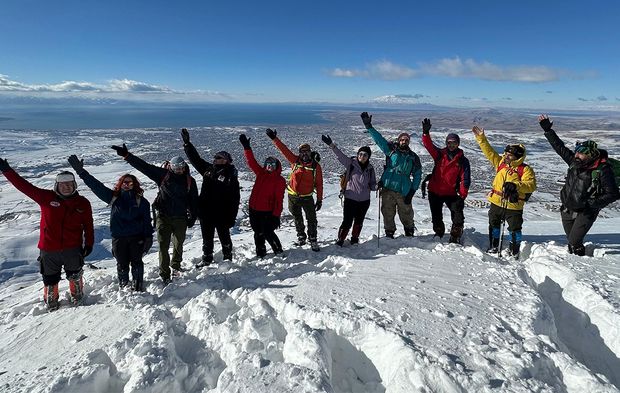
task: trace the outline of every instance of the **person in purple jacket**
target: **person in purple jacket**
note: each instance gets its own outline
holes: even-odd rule
[[[370,163],[371,150],[368,146],[364,146],[359,149],[355,157],[348,157],[340,150],[328,135],[322,135],[322,141],[331,148],[342,165],[346,168],[344,192],[344,198],[343,219],[338,232],[338,236],[337,245],[342,246],[352,225],[351,244],[355,244],[359,243],[359,236],[361,232],[366,213],[370,205],[370,191],[377,191],[377,185],[374,167]]]

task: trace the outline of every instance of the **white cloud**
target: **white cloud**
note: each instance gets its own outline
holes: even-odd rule
[[[480,62],[470,58],[463,60],[459,56],[452,58],[445,58],[433,63],[423,63],[417,68],[396,64],[387,60],[383,60],[368,64],[361,70],[336,68],[328,72],[332,77],[344,77],[348,78],[359,77],[384,80],[400,80],[428,76],[440,76],[452,78],[469,78],[494,81],[507,81],[531,83],[537,83],[557,80],[568,75],[566,71],[545,66],[529,66],[525,65],[513,66],[500,66],[486,61]]]
[[[173,92],[170,88],[155,85],[151,85],[146,83],[141,82],[127,79],[114,79],[109,82],[109,91],[127,92],[144,93],[171,93]]]

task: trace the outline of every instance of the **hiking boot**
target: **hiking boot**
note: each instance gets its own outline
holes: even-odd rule
[[[131,286],[131,288],[135,291],[139,292],[143,292],[145,291],[144,284],[142,280],[133,280]]]
[[[351,244],[358,244],[359,242],[359,238],[363,226],[361,225],[354,224],[352,228],[351,237]]]
[[[317,241],[315,239],[314,241],[310,241],[311,250],[316,252],[320,251],[320,247]]]
[[[442,224],[440,225],[433,226],[434,236],[435,237],[443,238],[443,237],[445,233],[445,227],[442,222]]]
[[[83,290],[83,282],[82,271],[70,275],[67,278],[69,282],[69,286],[71,298],[71,301],[76,305],[82,304],[83,300],[84,291]]]
[[[58,287],[58,283],[53,285],[48,285],[44,286],[44,301],[46,304],[49,311],[54,311],[58,309],[60,305],[59,298]]]
[[[405,236],[408,237],[413,237],[414,235],[414,228],[405,228]]]
[[[359,244],[359,238],[353,237],[351,237],[350,242],[351,245],[354,245]]]
[[[223,260],[225,260],[232,261],[233,259],[232,248],[233,250],[232,244],[233,243],[229,244],[226,244],[222,245],[222,250]]]
[[[267,251],[265,246],[261,247],[256,247],[256,254],[258,258],[263,258],[267,255]]]
[[[129,285],[129,281],[127,280],[119,280],[119,289],[122,289],[128,286]]]
[[[348,233],[348,229],[345,229],[341,227],[338,232],[338,239],[336,242],[337,245],[341,247],[342,247],[346,238]]]
[[[306,244],[306,237],[304,237],[298,236],[298,238],[296,242],[294,242],[294,245],[298,247],[302,246]]]
[[[499,238],[494,238],[490,233],[489,238],[489,248],[487,249],[487,253],[493,254],[497,254],[499,250]]]
[[[338,240],[334,243],[337,245],[341,247],[343,247],[344,243],[344,240]]]
[[[581,256],[585,256],[586,250],[585,246],[584,245],[580,245],[578,246],[573,246],[573,251],[574,255]]]
[[[453,225],[451,228],[450,235],[449,243],[456,243],[461,244],[461,237],[463,233],[463,227],[461,226],[457,226]]]
[[[172,268],[171,271],[171,277],[181,277],[183,272],[186,271],[181,267],[179,267],[179,269]]]
[[[206,267],[210,265],[213,261],[213,256],[211,255],[203,255],[200,262],[196,264],[196,267],[199,268]]]
[[[233,259],[232,252],[230,253],[223,253],[223,260],[232,261]],[[266,256],[266,251],[265,254]]]
[[[165,287],[171,283],[172,282],[171,278],[162,278],[163,286],[164,287]]]
[[[514,257],[513,258],[518,260],[519,259],[520,251],[520,244],[519,242],[513,243],[515,242],[510,242],[509,245],[509,250],[510,256]]]
[[[385,234],[386,237],[389,238],[394,239],[394,232],[390,232],[386,231]]]

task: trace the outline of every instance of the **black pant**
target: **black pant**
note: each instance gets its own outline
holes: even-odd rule
[[[439,236],[443,236],[445,232],[445,225],[443,221],[443,209],[444,203],[449,209],[451,214],[452,226],[462,228],[464,225],[464,200],[457,195],[451,196],[441,196],[431,192],[428,192],[428,199],[432,217],[433,231]]]
[[[207,217],[201,216],[200,219],[201,230],[203,241],[203,255],[212,258],[214,247],[214,237],[216,229],[222,248],[222,253],[225,260],[228,257],[232,256],[232,242],[228,225],[221,223],[216,223],[214,220]]]
[[[142,258],[144,250],[144,244],[143,242],[144,236],[132,236],[116,238],[112,238],[112,253],[117,262],[117,268],[119,283],[128,283],[130,266],[133,280],[140,282],[143,281],[144,266]]]
[[[586,235],[596,220],[600,210],[587,210],[579,212],[574,212],[562,207],[561,214],[562,224],[569,244],[572,248],[583,247],[583,241]]]
[[[272,212],[258,211],[251,209],[249,211],[250,224],[254,234],[254,239],[256,248],[257,256],[261,257],[266,255],[266,249],[265,240],[269,243],[274,253],[278,253],[282,252],[282,246],[278,237],[275,232],[274,222],[272,216]]]
[[[370,204],[370,200],[362,201],[357,201],[347,198],[344,199],[343,216],[343,220],[341,224],[340,229],[346,230],[348,232],[353,224],[362,227],[365,216],[369,208]]]
[[[508,228],[510,232],[519,232],[522,230],[523,220],[523,210],[518,210],[504,209],[501,207],[492,203],[488,213],[489,219],[489,227],[499,229],[504,218],[508,224]]]

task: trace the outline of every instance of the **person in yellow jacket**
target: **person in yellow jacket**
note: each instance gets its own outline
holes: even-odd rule
[[[492,189],[489,193],[487,198],[491,205],[489,212],[489,253],[497,253],[502,251],[498,249],[500,241],[500,228],[503,220],[507,221],[510,234],[509,253],[518,260],[522,235],[523,213],[524,206],[530,194],[536,190],[536,181],[535,174],[531,167],[524,163],[526,155],[525,145],[521,144],[506,145],[503,156],[496,152],[488,141],[483,129],[475,125],[472,130],[479,145],[485,157],[489,160],[496,172],[492,185]]]

